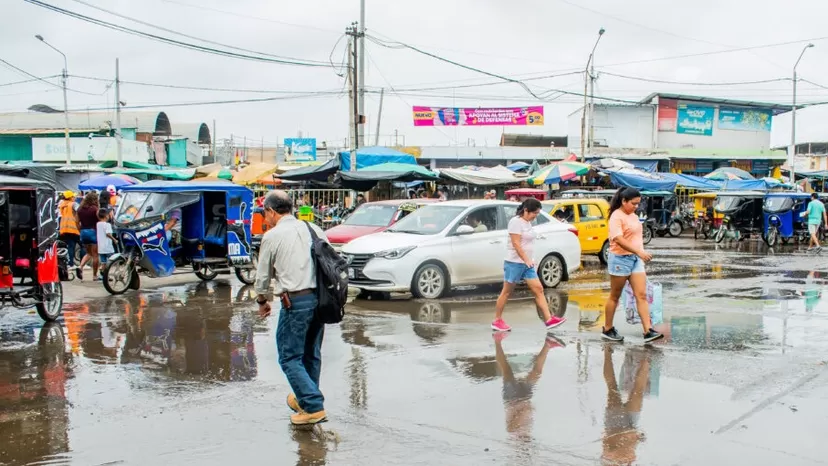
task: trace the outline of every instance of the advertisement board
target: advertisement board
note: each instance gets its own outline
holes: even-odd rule
[[[658,131],[665,132],[675,132],[677,124],[677,106],[678,102],[676,100],[668,99],[660,99],[658,105],[658,111],[657,115],[658,121]]]
[[[720,107],[718,119],[718,128],[724,130],[750,131],[759,132],[770,132],[773,114],[771,110]]]
[[[544,106],[502,108],[448,108],[413,106],[413,112],[414,126],[540,126],[544,124]]]
[[[316,161],[317,157],[316,152],[317,146],[317,142],[315,138],[285,138],[284,142],[285,150],[285,157],[287,161],[301,162]]]
[[[715,107],[697,106],[679,104],[677,114],[677,125],[676,132],[682,134],[686,134],[708,136],[712,136],[713,132],[713,124],[715,111]]]
[[[70,138],[71,162],[92,162],[117,161],[117,145],[116,138],[110,137],[76,138]],[[36,162],[66,162],[66,149],[65,138],[32,138],[32,160]],[[130,140],[122,140],[122,156],[124,161],[148,163],[150,158],[149,148],[147,144],[143,142]]]

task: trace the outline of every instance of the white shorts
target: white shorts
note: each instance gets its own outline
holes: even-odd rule
[[[809,224],[808,227],[809,232],[812,236],[813,235],[817,234],[820,225],[815,225]]]

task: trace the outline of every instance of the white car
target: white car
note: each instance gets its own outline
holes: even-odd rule
[[[450,201],[423,207],[404,218],[387,230],[358,238],[343,246],[342,253],[349,265],[349,279],[352,287],[367,291],[396,292],[410,292],[420,298],[435,299],[442,296],[454,286],[502,283],[503,279],[503,266],[508,238],[507,225],[519,204],[514,202],[481,200]],[[546,287],[555,287],[580,267],[581,250],[576,228],[562,223],[542,211],[535,222],[536,239],[534,257],[542,284]]]

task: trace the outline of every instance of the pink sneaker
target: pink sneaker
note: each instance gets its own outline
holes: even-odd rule
[[[551,329],[555,328],[563,324],[566,320],[564,317],[558,318],[560,317],[552,316],[549,320],[545,322],[546,329],[550,330]]]
[[[498,319],[494,321],[493,321],[491,325],[492,330],[495,331],[502,332],[506,332],[511,331],[511,327],[502,319]]]

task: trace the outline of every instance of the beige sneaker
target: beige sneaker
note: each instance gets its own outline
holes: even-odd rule
[[[299,412],[299,413],[291,415],[290,419],[292,424],[297,426],[308,425],[314,425],[318,423],[327,422],[326,412],[324,410],[314,413]]]
[[[302,412],[302,410],[294,394],[290,393],[287,397],[287,405],[293,412],[298,413]]]

